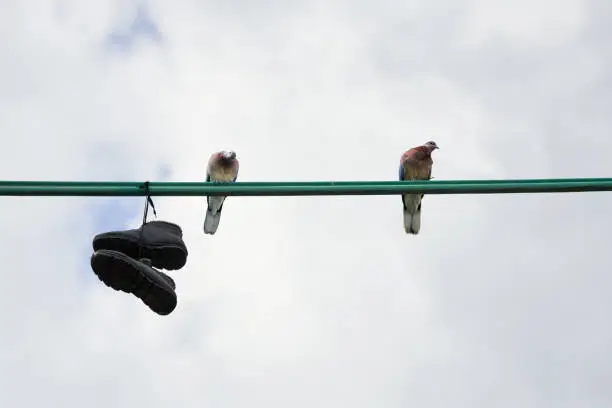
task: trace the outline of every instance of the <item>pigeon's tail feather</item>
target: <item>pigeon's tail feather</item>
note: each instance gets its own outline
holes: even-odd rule
[[[204,233],[213,235],[217,230],[220,221],[221,215],[221,211],[217,211],[214,215],[210,209],[207,209],[203,227]]]
[[[403,200],[404,204],[403,212],[404,224],[404,229],[407,234],[417,235],[420,231],[421,219],[421,209],[422,201],[421,203],[422,196],[410,195],[406,195]]]
[[[221,215],[221,211],[226,197],[222,196],[207,197],[207,205],[205,218],[203,228],[205,234],[213,234],[217,231],[219,224]]]
[[[408,210],[404,210],[404,227],[407,234],[417,235],[419,233],[421,221],[421,213],[420,209],[415,212],[411,214]]]

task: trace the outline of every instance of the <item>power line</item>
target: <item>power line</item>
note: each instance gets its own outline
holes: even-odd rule
[[[612,191],[612,178],[576,178],[574,179],[529,179],[507,180],[441,180],[419,181],[326,181],[304,182],[240,182],[228,184],[218,184],[202,182],[149,182],[149,191],[152,196],[196,196],[217,195],[240,196],[310,196],[333,195],[395,195],[403,193],[446,194],[495,194],[518,193],[550,193]],[[144,182],[76,181],[0,181],[0,196],[146,196]]]

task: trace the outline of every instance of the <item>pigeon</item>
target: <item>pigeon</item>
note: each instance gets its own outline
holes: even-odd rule
[[[401,157],[399,171],[399,181],[410,180],[430,180],[433,162],[430,154],[435,150],[439,148],[434,141],[429,141],[423,145],[415,147],[406,151]],[[419,233],[421,221],[421,210],[423,194],[402,194],[403,207],[404,229],[407,234],[417,235]]]
[[[236,181],[239,168],[239,164],[234,151],[224,151],[226,150],[212,154],[208,162],[206,181],[216,183],[232,183]],[[226,196],[207,196],[207,209],[203,227],[204,233],[212,235],[216,232],[219,225],[222,209]]]

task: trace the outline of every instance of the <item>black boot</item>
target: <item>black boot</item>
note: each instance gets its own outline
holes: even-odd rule
[[[168,315],[174,310],[177,304],[177,297],[175,291],[175,282],[167,275],[155,269],[149,264],[147,259],[137,260],[117,251],[103,249],[93,253],[91,260],[91,267],[101,281],[108,286],[114,289],[133,294],[139,298],[152,310],[161,315]]]
[[[93,241],[94,252],[103,249],[121,252],[133,258],[149,258],[153,267],[169,270],[176,270],[182,268],[186,263],[188,252],[182,237],[181,227],[173,223],[162,221],[151,221],[137,229],[107,232],[96,235]]]

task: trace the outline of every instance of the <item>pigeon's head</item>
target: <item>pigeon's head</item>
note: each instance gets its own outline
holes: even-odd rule
[[[229,150],[225,150],[220,152],[220,156],[222,159],[229,160],[227,161],[234,160],[236,157],[236,153],[233,151]]]
[[[429,141],[423,145],[428,149],[430,153],[439,148],[435,142],[433,141]]]

